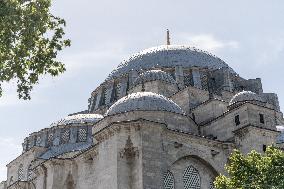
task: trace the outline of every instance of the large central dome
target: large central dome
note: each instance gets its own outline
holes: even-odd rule
[[[181,66],[185,68],[195,67],[199,67],[212,69],[229,68],[230,72],[235,74],[234,70],[227,65],[224,61],[217,57],[207,52],[194,48],[188,46],[174,45],[164,45],[147,49],[133,55],[129,58],[123,61],[116,69],[112,71],[108,78],[118,77],[119,76],[127,73],[132,70],[140,71],[143,70],[148,70],[154,68],[169,68],[177,66]]]

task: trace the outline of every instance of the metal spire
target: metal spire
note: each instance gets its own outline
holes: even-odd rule
[[[167,31],[167,45],[170,45],[170,33],[168,28]]]

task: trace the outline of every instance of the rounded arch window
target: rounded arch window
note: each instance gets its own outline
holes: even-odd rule
[[[53,144],[54,137],[54,133],[52,131],[48,133],[47,142],[48,146],[52,146]]]
[[[185,170],[183,176],[184,189],[200,189],[201,187],[201,181],[199,173],[197,169],[192,166],[188,166]]]
[[[163,183],[164,189],[174,189],[174,178],[173,174],[169,171],[166,171],[168,172],[164,173],[163,179]]]
[[[80,128],[78,131],[78,142],[83,142],[87,141],[87,129],[85,128]]]
[[[64,144],[68,143],[70,139],[70,130],[68,129],[64,130],[63,129],[61,136],[61,143]]]

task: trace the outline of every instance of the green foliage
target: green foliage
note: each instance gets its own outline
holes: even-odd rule
[[[26,99],[30,99],[30,92],[35,84],[37,84],[41,75],[48,74],[55,77],[66,70],[64,64],[56,60],[57,54],[65,47],[70,45],[70,40],[63,39],[64,34],[65,21],[58,17],[53,16],[50,12],[51,0],[0,0],[0,97],[3,91],[1,85],[12,80],[17,80],[17,90],[19,98]]]
[[[216,189],[284,189],[284,152],[280,150],[273,147],[269,147],[263,155],[254,151],[253,151],[246,156],[237,151],[236,149],[229,159],[229,163],[226,167],[229,177],[222,175],[218,176],[215,181],[215,185]]]

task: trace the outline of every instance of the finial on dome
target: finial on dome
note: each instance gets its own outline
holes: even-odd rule
[[[167,45],[170,45],[170,33],[168,28],[167,31]]]

